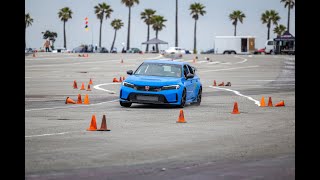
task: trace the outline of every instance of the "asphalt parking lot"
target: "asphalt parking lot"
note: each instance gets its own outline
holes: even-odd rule
[[[198,55],[197,61],[193,63],[194,55],[185,55],[177,61],[187,61],[197,68],[203,87],[202,101],[200,106],[188,105],[183,109],[186,123],[176,123],[180,109],[165,106],[132,104],[131,108],[120,107],[118,100],[120,83],[112,83],[113,78],[127,77],[126,70],[135,70],[145,59],[163,59],[159,54],[89,54],[89,57],[80,57],[76,54],[37,53],[35,57],[29,55],[25,57],[25,179],[219,179],[295,179],[295,56],[265,55]],[[102,116],[106,114],[107,126],[112,131],[87,131],[93,114],[96,116],[98,129],[100,127]],[[87,93],[91,104],[64,104],[67,96],[76,101],[79,93],[84,97]],[[272,97],[273,105],[284,99],[285,107],[258,107],[262,96],[268,104],[268,98]],[[93,83],[91,92],[72,88],[75,79],[79,89],[84,82],[86,88],[91,77]],[[218,83],[231,81],[231,86],[213,86],[214,79]],[[238,103],[240,114],[232,114],[234,102]]]

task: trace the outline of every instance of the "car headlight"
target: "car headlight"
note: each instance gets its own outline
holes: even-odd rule
[[[179,89],[180,87],[180,85],[171,85],[167,86],[164,86],[160,89],[162,90],[166,90]]]
[[[127,87],[134,88],[135,86],[135,85],[127,82],[123,82],[122,85]]]

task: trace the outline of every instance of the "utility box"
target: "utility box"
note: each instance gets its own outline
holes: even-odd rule
[[[214,40],[214,45],[215,53],[218,54],[250,54],[254,52],[255,50],[255,37],[253,36],[216,36]]]

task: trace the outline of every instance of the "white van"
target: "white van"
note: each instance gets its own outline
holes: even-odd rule
[[[265,44],[265,53],[268,54],[274,54],[274,49],[275,43],[274,45],[275,41],[274,43],[273,39],[270,39],[266,41]]]

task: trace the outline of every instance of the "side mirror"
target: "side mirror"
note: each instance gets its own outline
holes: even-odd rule
[[[132,75],[133,73],[133,71],[132,70],[128,70],[127,73],[128,75]]]
[[[189,79],[194,77],[194,74],[188,73],[186,79]]]

